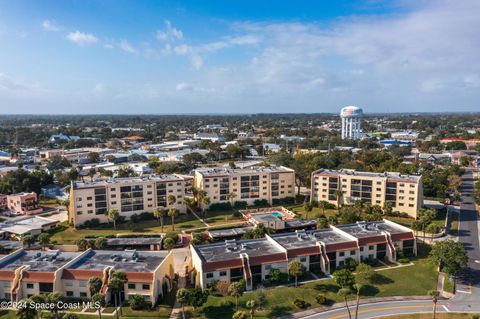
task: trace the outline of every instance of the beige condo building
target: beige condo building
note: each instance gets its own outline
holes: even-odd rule
[[[312,172],[311,184],[311,197],[313,201],[325,201],[337,205],[337,191],[341,190],[340,204],[352,205],[358,200],[383,207],[386,202],[390,202],[394,211],[406,213],[412,217],[416,218],[419,210],[423,205],[423,193],[422,180],[420,175],[408,175],[392,172],[379,173],[369,172],[360,172],[348,169],[335,170],[322,169]]]
[[[96,218],[102,223],[109,222],[105,212],[111,209],[118,209],[119,213],[128,220],[132,215],[144,212],[152,212],[157,207],[162,207],[166,209],[173,207],[177,209],[182,213],[186,213],[186,208],[182,201],[186,195],[191,184],[191,179],[186,177],[174,174],[168,175],[159,175],[143,177],[121,178],[106,180],[86,182],[73,182],[70,193],[70,220],[75,226],[84,224],[87,221]],[[171,204],[168,199],[171,194],[175,197],[175,203]]]
[[[271,166],[269,167],[248,168],[240,169],[220,168],[208,169],[196,169],[194,176],[194,185],[198,190],[205,191],[211,202],[211,204],[225,202],[246,201],[248,205],[254,204],[255,200],[267,200],[271,205],[277,199],[283,199],[295,196],[295,170],[281,166]],[[233,193],[236,196],[232,197]]]

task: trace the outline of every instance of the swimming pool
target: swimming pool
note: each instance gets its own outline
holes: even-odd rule
[[[272,216],[273,215],[279,218],[285,217],[283,216],[285,215],[279,212],[272,212]]]

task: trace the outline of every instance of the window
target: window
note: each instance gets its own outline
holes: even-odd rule
[[[26,287],[28,288],[26,289],[33,289],[34,288],[34,284],[32,283],[27,283]]]
[[[213,278],[213,276],[214,278],[213,273],[206,273],[206,278]]]
[[[87,281],[79,281],[79,287],[87,287]]]
[[[370,247],[369,245],[369,250],[374,250],[374,246],[372,244]]]
[[[339,266],[344,266],[345,265],[345,261],[341,260],[343,261],[339,261]]]
[[[307,258],[305,257],[301,257],[300,260],[300,262],[306,262],[307,260]]]
[[[362,247],[364,246],[360,247],[360,252],[363,252],[364,251],[364,247]]]
[[[86,298],[87,297],[87,293],[85,292],[80,292],[80,297],[82,298]]]
[[[150,288],[150,284],[142,284],[142,289],[145,290],[149,290]]]
[[[227,271],[220,271],[220,276],[223,277],[227,275]]]
[[[357,251],[353,250],[351,252],[350,250],[350,255],[353,256],[357,253],[355,252]]]
[[[342,257],[346,254],[343,252],[339,252],[339,256]]]
[[[86,200],[92,200],[92,197],[90,196],[86,198],[88,199]]]
[[[73,282],[70,280],[66,280],[65,282],[65,286],[73,286]]]
[[[66,296],[69,297],[73,297],[74,296],[73,291],[66,291]]]

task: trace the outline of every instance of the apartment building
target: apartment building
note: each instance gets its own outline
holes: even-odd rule
[[[173,256],[165,251],[122,251],[94,251],[90,249],[83,252],[62,252],[57,250],[43,251],[29,251],[21,249],[0,258],[0,299],[5,300],[17,301],[34,295],[56,291],[61,292],[65,297],[80,298],[91,298],[87,281],[94,276],[101,279],[103,283],[100,293],[104,294],[107,302],[113,298],[108,285],[113,272],[118,271],[126,272],[127,280],[123,292],[122,300],[126,300],[132,295],[138,294],[144,296],[145,300],[155,304],[160,296],[171,289],[173,276]]]
[[[210,199],[211,204],[225,202],[246,201],[250,206],[257,200],[267,200],[271,205],[275,199],[283,199],[295,196],[295,170],[281,166],[280,167],[272,166],[267,167],[235,169],[226,168],[204,169],[196,169],[194,176],[194,185],[198,190],[205,191]],[[231,198],[233,193],[235,197]]]
[[[28,193],[24,192],[15,194],[7,195],[0,194],[0,210],[6,210],[14,212],[19,214],[26,215],[32,215],[41,213],[43,210],[38,204],[38,198],[35,192]]]
[[[326,201],[336,205],[337,203],[337,194],[340,189],[342,193],[339,200],[341,205],[353,205],[355,201],[359,200],[383,207],[386,202],[390,202],[394,211],[406,213],[412,217],[416,218],[419,210],[423,205],[423,193],[422,180],[420,175],[406,175],[398,173],[387,172],[383,173],[361,172],[346,169],[336,170],[320,169],[312,173],[311,184],[311,197],[313,201]]]
[[[298,260],[310,271],[320,271],[326,274],[331,274],[338,268],[346,265],[348,259],[351,258],[358,262],[369,258],[396,261],[399,250],[406,256],[416,255],[417,250],[413,232],[407,228],[387,220],[372,222],[361,222],[318,230],[310,231],[300,231],[270,235],[263,239],[247,240],[229,240],[212,244],[191,246],[192,265],[197,271],[196,284],[204,290],[211,281],[220,280],[231,282],[245,279],[247,289],[251,289],[267,277],[271,269],[278,269],[283,272],[287,272],[288,264],[291,260]]]
[[[182,213],[186,213],[186,209],[183,200],[187,192],[187,186],[190,181],[182,176],[172,174],[170,175],[159,175],[142,177],[124,178],[86,182],[73,182],[70,191],[70,221],[75,225],[81,225],[87,221],[96,218],[102,223],[109,222],[105,212],[111,209],[118,209],[120,215],[128,219],[135,214],[139,214],[143,212],[152,212],[157,207],[162,207],[166,209],[173,207],[177,209]],[[175,197],[175,203],[170,203],[168,199],[171,194]]]

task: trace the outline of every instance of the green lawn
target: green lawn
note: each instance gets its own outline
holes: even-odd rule
[[[442,228],[445,226],[446,212],[446,210],[442,209],[441,210],[437,210],[437,214],[436,218],[432,221],[432,224],[434,224]],[[411,228],[412,223],[414,220],[413,218],[399,217],[386,217],[387,219],[399,224],[400,224],[409,228]]]
[[[380,297],[406,295],[426,295],[428,291],[435,288],[437,280],[437,274],[434,266],[425,258],[419,258],[414,261],[414,265],[401,268],[383,270],[377,272],[376,284],[367,287],[364,292],[364,297]],[[320,293],[324,295],[327,299],[328,304],[343,301],[337,294],[339,288],[332,279],[328,279],[304,284],[298,287],[283,287],[265,290],[266,298],[266,304],[263,310],[258,311],[254,318],[268,318],[286,315],[290,313],[302,310],[293,305],[293,301],[297,298],[303,299],[310,304],[309,308],[318,307],[314,296]],[[202,307],[201,312],[203,318],[230,318],[234,311],[234,299],[230,297],[210,296],[206,304]],[[239,306],[242,311],[249,311],[245,307],[246,300],[255,299],[255,292],[250,293],[245,293],[240,299]],[[427,248],[423,246],[422,250],[424,257],[427,253]],[[353,294],[350,299],[354,298]]]
[[[128,222],[118,224],[116,229],[114,229],[112,224],[102,224],[95,228],[81,228],[75,229],[72,227],[68,227],[65,229],[54,233],[51,240],[61,244],[73,244],[78,240],[87,237],[103,236],[114,235],[122,233],[134,234],[135,233],[157,233],[161,232],[161,226],[157,220],[145,220],[136,223]],[[179,231],[188,230],[194,228],[200,228],[206,226],[190,213],[185,215],[180,215],[175,218],[175,231]],[[209,213],[213,221],[213,225],[219,225],[240,220],[233,217],[231,213],[219,212],[217,213]],[[164,217],[164,227],[163,232],[171,231],[172,229],[170,217]]]
[[[286,206],[287,209],[290,210],[302,218],[307,219],[307,213],[305,210],[303,205],[292,205],[290,206]],[[317,207],[313,207],[312,211],[308,213],[308,218],[311,219],[315,218],[319,215],[323,215],[323,211],[321,208]],[[335,209],[325,209],[325,215],[328,217],[335,215],[338,211]]]
[[[443,289],[445,292],[454,293],[454,281],[450,280],[449,278],[445,278],[444,283],[444,287]]]

